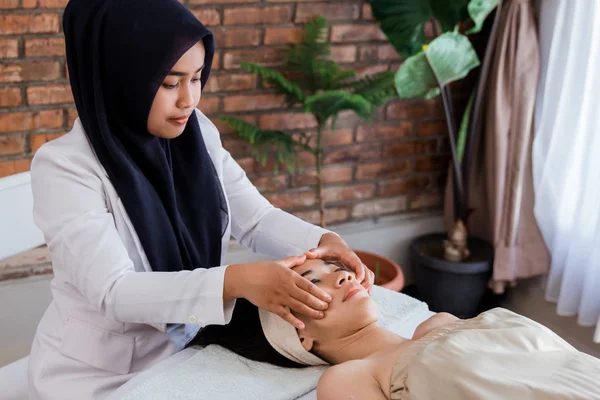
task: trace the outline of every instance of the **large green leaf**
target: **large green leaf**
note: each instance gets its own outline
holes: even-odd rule
[[[492,11],[496,8],[498,4],[498,0],[471,0],[468,5],[467,10],[468,8],[469,15],[474,22],[474,26],[469,30],[465,33],[470,34],[476,33],[481,31],[483,24],[485,20]]]
[[[474,68],[480,65],[479,59],[468,38],[455,31],[445,33],[433,40],[426,49],[425,53],[430,65],[438,79],[441,86],[444,86],[452,82],[463,78]]]
[[[410,56],[420,49],[422,44],[426,42],[426,38],[424,32],[424,25],[432,17],[432,12],[427,0],[371,0],[371,5],[373,16],[379,21],[381,30],[385,33],[389,41],[399,54],[405,58]]]
[[[443,32],[452,30],[457,23],[463,21],[463,15],[462,11],[466,7],[469,0],[429,0],[431,9],[435,18],[440,22]]]
[[[434,75],[426,59],[424,52],[420,52],[412,56],[405,60],[395,75],[395,84],[399,97],[404,98],[412,98],[416,97],[428,99],[436,97],[440,92]]]
[[[458,162],[462,164],[462,161],[464,153],[467,138],[467,134],[470,122],[471,109],[473,104],[476,92],[476,89],[474,89],[469,99],[462,118],[461,123],[458,134],[457,147],[457,156]]]
[[[437,19],[440,23],[443,31],[452,30],[457,23],[465,19],[465,13],[468,0],[371,0],[371,6],[374,17],[379,21],[381,29],[386,35],[391,43],[400,55],[406,58],[416,53],[427,40],[424,33],[424,25],[433,18]]]

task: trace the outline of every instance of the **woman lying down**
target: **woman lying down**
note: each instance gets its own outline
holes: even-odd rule
[[[378,325],[377,306],[368,293],[357,283],[353,272],[340,263],[309,260],[293,269],[330,294],[333,299],[323,319],[319,320],[297,315],[305,324],[305,329],[298,330],[276,315],[256,308],[249,302],[238,300],[231,323],[225,326],[209,326],[202,330],[190,345],[219,344],[245,357],[286,367],[333,364],[323,375],[317,385],[318,400],[342,399],[517,399],[600,399],[600,360],[578,351],[544,326],[500,307],[463,321],[447,313],[437,314],[419,325],[412,339],[406,339]]]

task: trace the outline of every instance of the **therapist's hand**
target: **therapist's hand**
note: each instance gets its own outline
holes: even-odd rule
[[[335,234],[331,233],[326,233],[321,238],[317,248],[312,249],[305,253],[308,259],[339,260],[351,269],[355,271],[357,279],[370,295],[375,276],[373,272],[365,266],[353,250],[349,248],[345,241]]]
[[[281,260],[232,265],[227,268],[225,276],[224,292],[228,290],[235,295],[231,297],[243,297],[255,305],[280,316],[298,329],[304,329],[304,324],[289,311],[291,310],[319,320],[324,317],[323,311],[327,309],[332,297],[305,278],[294,272],[291,268],[303,264],[306,260],[306,255],[289,257]]]

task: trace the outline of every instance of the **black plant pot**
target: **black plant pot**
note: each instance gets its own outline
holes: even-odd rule
[[[469,247],[471,254],[467,259],[461,262],[451,262],[444,260],[443,242],[448,236],[444,233],[438,233],[421,236],[413,240],[410,246],[410,257],[415,275],[417,289],[420,298],[428,304],[430,309],[435,312],[448,312],[460,318],[470,318],[476,316],[481,310],[482,302],[492,270],[494,250],[490,244],[477,238],[469,238]]]

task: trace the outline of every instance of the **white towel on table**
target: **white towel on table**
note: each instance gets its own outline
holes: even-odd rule
[[[313,367],[298,369],[288,369],[249,360],[219,346],[211,345],[199,351],[187,360],[144,380],[120,396],[124,400],[149,400],[158,399],[181,400],[203,399],[220,400],[271,400],[294,399],[314,389],[321,375],[327,367]],[[426,304],[406,295],[375,286],[372,291],[374,299],[378,305],[380,325],[405,337],[411,337],[415,327],[407,328],[404,323],[417,314],[428,310]]]

